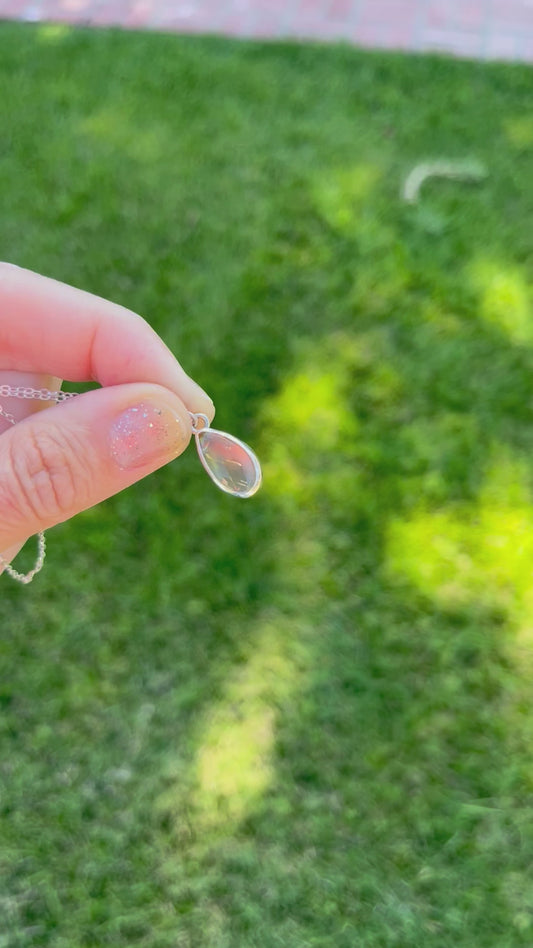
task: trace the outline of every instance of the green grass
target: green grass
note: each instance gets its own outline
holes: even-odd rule
[[[531,266],[533,262],[533,72],[520,67],[372,54],[340,49],[259,44],[1,25],[0,256],[125,304],[145,315],[217,402],[219,425],[254,444],[265,466],[265,487],[255,500],[240,504],[213,489],[190,448],[187,456],[126,493],[50,532],[47,568],[27,590],[2,579],[0,795],[0,948],[386,948],[516,948],[533,940],[533,714],[531,704],[533,601],[533,332]],[[401,183],[414,164],[433,158],[481,161],[490,173],[482,185],[430,180],[414,208],[399,200]]]

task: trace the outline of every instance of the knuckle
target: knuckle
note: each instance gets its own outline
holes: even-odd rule
[[[63,431],[36,428],[24,432],[24,437],[13,437],[11,449],[11,468],[14,473],[15,494],[13,506],[39,523],[56,522],[69,516],[76,506],[83,506],[83,499],[87,492],[88,480],[87,469]]]

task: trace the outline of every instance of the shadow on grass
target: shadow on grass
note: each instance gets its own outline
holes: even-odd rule
[[[253,46],[112,34],[63,34],[26,65],[39,33],[15,31],[21,45],[6,45],[5,71],[36,105],[12,117],[14,145],[5,160],[8,171],[39,141],[40,165],[16,194],[7,194],[6,242],[14,233],[21,262],[153,314],[153,323],[219,403],[220,425],[255,444],[265,465],[265,487],[254,501],[242,505],[212,492],[193,455],[56,532],[50,568],[35,595],[5,586],[2,873],[8,944],[190,946],[527,945],[533,918],[527,871],[532,856],[529,679],[531,668],[531,403],[530,289],[524,264],[531,256],[529,148],[521,134],[509,175],[509,112],[520,113],[532,85],[527,70],[357,54],[348,50]],[[397,199],[400,174],[426,150],[454,150],[458,139],[491,167],[494,180],[477,193],[449,184],[430,188],[418,208],[405,209]],[[105,103],[88,80],[107,68]],[[505,118],[488,141],[487,120],[505,112]]]

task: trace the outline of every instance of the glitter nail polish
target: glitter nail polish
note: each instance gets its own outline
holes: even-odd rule
[[[125,410],[113,423],[110,433],[110,447],[111,455],[121,469],[135,468],[158,463],[163,464],[177,456],[185,438],[180,419],[168,409],[147,403],[142,403]]]

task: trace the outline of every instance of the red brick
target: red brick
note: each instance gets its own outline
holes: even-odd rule
[[[93,4],[90,2],[74,6],[68,6],[58,0],[42,0],[42,2],[31,4],[26,4],[24,14],[24,19],[56,22],[86,22],[90,17],[92,12]]]
[[[155,2],[154,11],[149,20],[150,25],[170,31],[183,32],[214,32],[219,31],[220,23],[220,17],[212,15],[208,11],[204,11],[198,3],[189,5],[182,3],[173,8],[160,10]]]
[[[0,18],[24,18],[24,11],[29,5],[28,3],[24,3],[19,0],[3,0],[0,3]]]
[[[388,49],[394,51],[401,51],[405,52],[414,48],[414,45],[412,37],[391,33],[389,34],[384,34],[375,45],[378,48]]]
[[[494,29],[504,32],[525,29],[533,29],[533,4],[528,0],[501,0],[495,4],[490,17],[490,21]]]
[[[417,15],[417,3],[412,0],[361,0],[361,4],[358,11],[357,22],[364,24],[376,24],[385,25],[394,23],[400,25],[407,21],[413,21]]]
[[[183,32],[219,32],[240,36],[293,36],[328,40],[345,39],[362,45],[402,49],[406,48],[437,49],[456,54],[533,61],[533,0],[0,0],[0,17],[70,22],[92,22],[103,25],[116,24],[138,27],[155,27]]]
[[[138,28],[149,25],[153,4],[153,0],[134,0],[124,22],[126,26],[133,28]]]
[[[308,39],[315,41],[321,39],[328,40],[326,39],[335,40],[340,39],[346,36],[346,30],[345,25],[319,18],[299,18],[292,24],[291,33],[296,37],[303,40]]]
[[[326,18],[326,6],[327,0],[297,0],[282,0],[282,6],[285,11],[289,8],[293,18],[297,20],[301,20],[309,22],[319,22]],[[263,5],[265,9],[271,9],[272,7],[270,0],[263,0]],[[274,0],[276,4],[280,0]]]
[[[488,36],[485,47],[485,53],[488,59],[513,60],[517,58],[518,48],[517,37],[514,35],[494,33]]]
[[[239,15],[227,16],[221,19],[219,27],[219,31],[224,35],[238,37],[249,37],[253,35],[255,31],[250,26],[247,18],[241,14],[237,14]]]
[[[371,47],[374,46],[379,46],[379,39],[384,34],[379,24],[357,23],[352,32],[350,38],[357,44]]]
[[[464,28],[470,30],[478,30],[483,28],[487,24],[490,8],[485,0],[464,0],[464,2],[457,3],[451,12],[450,19],[454,27],[459,28]]]
[[[325,8],[324,17],[324,22],[337,21],[349,21],[353,19],[356,14],[357,4],[352,0],[329,0],[329,5]]]
[[[155,25],[158,29],[185,34],[205,34],[221,32],[214,24],[211,18],[197,14],[190,17],[174,17],[168,16],[157,23],[149,22],[149,26]]]
[[[293,36],[299,36],[303,35],[298,25],[294,24],[290,27],[284,23],[282,19],[280,18],[274,20],[267,17],[255,19],[250,25],[250,34],[256,37],[263,38],[271,37],[274,38],[289,38]]]
[[[213,23],[207,18],[198,18],[192,18],[188,21],[182,24],[178,22],[176,23],[169,22],[164,28],[166,30],[186,35],[209,35],[221,32],[213,27]],[[228,31],[228,35],[234,35]]]
[[[306,35],[310,35],[314,39],[318,38],[321,39],[335,41],[350,41],[351,33],[354,29],[353,24],[345,21],[335,20],[318,20],[310,24],[310,32]],[[305,35],[305,31],[302,31],[298,23],[298,35]]]
[[[477,57],[481,55],[482,49],[482,42],[481,35],[475,32],[469,33],[461,31],[445,30],[433,30],[427,29],[421,32],[420,41],[420,48],[423,50],[430,50],[447,52],[463,56],[468,56]]]
[[[489,21],[490,31],[495,34],[519,34],[525,31],[531,31],[533,28],[533,16],[529,19],[522,19],[513,17],[509,12],[505,11],[506,12],[494,14]]]
[[[427,27],[434,29],[456,29],[478,30],[483,28],[487,22],[490,6],[486,0],[427,0],[420,9],[421,18]]]
[[[401,24],[386,25],[372,24],[356,24],[350,35],[353,40],[358,44],[371,47],[395,49],[408,49],[414,47],[414,35],[412,23],[403,23]]]
[[[272,17],[272,19],[286,16],[289,11],[294,7],[294,1],[286,0],[232,0],[233,4],[230,8],[234,13],[241,12],[254,17],[267,18]]]
[[[522,37],[519,49],[520,54],[520,58],[527,62],[533,63],[533,34]]]
[[[126,20],[131,11],[132,4],[131,0],[111,0],[111,2],[97,4],[93,3],[88,5],[86,15],[90,22],[99,25],[120,25]]]
[[[428,28],[433,29],[441,30],[449,27],[451,15],[448,3],[445,5],[439,0],[434,0],[431,3],[424,5],[422,14],[424,23]]]
[[[73,19],[75,19],[89,9],[92,5],[90,0],[62,0],[61,4],[56,4],[56,7],[59,7],[60,11]],[[129,7],[130,3],[128,2],[127,6]]]

